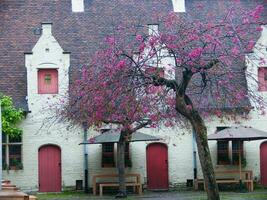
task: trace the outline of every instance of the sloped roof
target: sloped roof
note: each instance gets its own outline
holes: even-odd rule
[[[89,58],[94,53],[104,36],[112,32],[113,27],[123,22],[131,24],[138,21],[142,24],[149,24],[158,23],[153,14],[155,11],[159,13],[166,14],[173,10],[171,0],[110,0],[106,1],[100,0],[85,0],[85,12],[79,13],[73,13],[71,10],[71,0],[50,1],[38,0],[22,0],[14,1],[0,1],[0,52],[0,92],[13,97],[16,106],[20,107],[27,110],[27,102],[26,98],[27,94],[27,84],[26,70],[24,62],[24,52],[30,52],[41,35],[34,35],[34,30],[41,27],[42,22],[53,22],[53,34],[64,50],[71,53],[70,61],[71,63],[70,76],[72,76],[74,71],[84,65],[88,65]],[[187,11],[190,12],[190,9],[198,0],[186,0]],[[207,6],[214,7],[219,0],[206,0]],[[261,0],[250,1],[244,0],[247,6],[260,2],[265,2]]]
[[[115,143],[119,142],[120,138],[120,130],[113,129],[91,138],[85,142],[79,144],[94,144],[111,143]],[[130,138],[129,136],[128,142],[149,141],[157,141],[161,139],[161,138],[150,135],[143,133],[139,132],[135,132],[133,133],[132,134]]]

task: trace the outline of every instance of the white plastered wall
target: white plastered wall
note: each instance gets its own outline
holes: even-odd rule
[[[33,49],[31,54],[25,54],[25,64],[27,71],[27,83],[29,112],[21,125],[23,132],[23,143],[22,150],[23,170],[19,170],[15,171],[11,170],[4,172],[4,178],[10,179],[12,183],[25,190],[38,190],[38,149],[42,146],[48,144],[53,144],[59,146],[61,150],[62,168],[62,186],[71,186],[75,185],[75,180],[81,180],[83,176],[82,172],[83,164],[83,153],[82,146],[78,145],[83,140],[82,133],[82,129],[77,128],[69,128],[68,125],[63,122],[56,122],[55,110],[49,106],[59,104],[60,100],[65,98],[68,91],[69,81],[70,54],[65,53],[57,41],[52,34],[52,24],[46,23],[42,25],[42,34]],[[46,69],[58,69],[58,94],[38,94],[38,79],[37,75],[38,69]]]
[[[62,154],[62,186],[75,186],[75,180],[83,180],[83,147],[78,145],[83,139],[82,129],[78,128],[68,128],[68,124],[60,123],[54,123],[47,127],[42,127],[44,120],[51,115],[51,109],[47,106],[53,102],[57,102],[63,96],[67,94],[69,81],[68,73],[70,60],[69,54],[64,54],[62,49],[52,34],[51,24],[43,24],[43,33],[39,40],[33,49],[32,54],[26,55],[25,64],[27,69],[28,95],[29,110],[31,111],[21,125],[23,129],[23,170],[4,172],[4,178],[10,179],[13,183],[26,190],[38,190],[38,151],[39,147],[45,144],[56,144],[61,148]],[[159,141],[168,145],[169,177],[170,186],[180,183],[185,183],[187,179],[193,179],[193,151],[192,130],[188,129],[174,128],[169,128],[153,129],[143,128],[142,132],[161,137],[163,140]],[[59,76],[59,95],[38,94],[37,89],[37,69],[41,68],[57,68]],[[142,182],[146,183],[146,147],[149,142],[137,142],[130,145],[130,151],[133,167],[125,169],[128,172],[140,173],[142,177]],[[215,118],[206,122],[208,130],[208,134],[213,134],[217,126],[228,126],[241,125],[251,126],[260,130],[267,131],[266,125],[267,117],[259,115],[257,112],[251,111],[249,120],[244,120],[239,124],[235,124],[231,121],[227,121],[223,123],[219,119]],[[102,173],[116,173],[116,168],[101,168],[101,145],[88,145],[90,187],[92,175]],[[252,142],[245,142],[245,153],[247,161],[246,169],[252,169],[257,180],[260,176],[259,157],[259,147],[262,141],[256,141]],[[217,146],[215,142],[209,142],[213,162],[215,167],[222,167],[216,165]],[[248,62],[248,70],[253,70],[257,73],[257,65]],[[89,130],[89,137],[96,134],[93,130]],[[201,176],[201,169],[198,161],[198,175]],[[266,27],[264,27],[263,34],[266,33]],[[253,85],[248,81],[249,88]],[[266,42],[266,36],[262,40]],[[256,79],[258,74],[255,74]]]

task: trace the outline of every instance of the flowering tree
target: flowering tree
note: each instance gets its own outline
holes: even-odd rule
[[[119,124],[121,128],[122,148],[126,137],[130,137],[132,132],[144,126],[143,119],[150,119],[152,127],[161,125],[172,126],[186,122],[190,122],[192,128],[196,134],[196,141],[205,183],[207,189],[208,199],[220,199],[216,183],[207,140],[207,130],[203,118],[216,115],[217,117],[232,116],[249,111],[251,107],[250,100],[255,102],[263,109],[263,100],[254,93],[247,91],[247,85],[244,68],[245,55],[253,49],[258,34],[261,29],[259,24],[264,22],[259,20],[264,7],[258,6],[254,9],[245,9],[238,3],[229,2],[221,5],[218,10],[208,11],[200,4],[190,14],[182,15],[171,13],[167,16],[160,16],[161,31],[148,35],[136,25],[119,26],[112,35],[106,37],[106,43],[99,50],[91,60],[90,67],[83,68],[82,77],[72,84],[70,99],[63,110],[64,115],[73,120],[85,120],[91,125],[99,126],[103,123],[112,123]],[[120,174],[121,168],[125,162],[121,162],[119,169]],[[125,193],[125,186],[120,188]],[[119,160],[124,158],[119,156]]]
[[[120,138],[117,144],[117,165],[119,177],[119,192],[116,196],[123,197],[127,197],[125,181],[125,143],[131,140],[131,134],[147,125],[151,122],[150,118],[154,118],[152,111],[150,115],[148,111],[152,109],[156,111],[157,107],[152,105],[153,103],[157,103],[156,99],[149,96],[142,96],[138,97],[135,89],[128,90],[133,82],[127,77],[122,78],[126,71],[124,71],[126,63],[123,61],[114,62],[107,61],[107,64],[97,69],[84,67],[83,69],[81,78],[75,81],[71,86],[70,98],[61,113],[65,117],[79,124],[86,122],[89,126],[99,128],[104,124],[112,124],[117,126],[118,131],[120,131]],[[110,79],[110,76],[117,79],[121,77],[120,82]],[[103,54],[110,55],[110,52],[105,52],[104,50]],[[112,62],[112,66],[108,64]]]

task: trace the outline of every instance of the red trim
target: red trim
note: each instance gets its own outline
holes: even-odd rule
[[[261,179],[261,183],[263,186],[267,186],[267,141],[263,142],[260,146],[260,165]]]

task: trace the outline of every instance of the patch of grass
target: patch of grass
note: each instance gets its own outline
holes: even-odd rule
[[[79,199],[83,198],[84,199],[89,197],[89,195],[84,193],[84,192],[67,191],[63,191],[65,192],[57,193],[39,193],[36,195],[38,199],[39,200],[44,200],[61,199]]]

